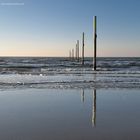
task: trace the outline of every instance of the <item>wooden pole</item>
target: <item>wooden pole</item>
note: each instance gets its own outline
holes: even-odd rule
[[[79,40],[77,40],[77,59],[79,62]]]
[[[69,59],[71,59],[71,49],[69,52]]]
[[[84,42],[84,33],[83,31],[83,35],[82,44],[82,65],[84,65],[84,47],[85,43]]]
[[[76,43],[75,54],[75,60],[77,60],[77,45]]]
[[[96,72],[96,63],[97,51],[97,47],[96,49],[97,43],[97,17],[95,15],[94,20],[94,69]]]
[[[74,59],[74,49],[72,49],[72,59]]]

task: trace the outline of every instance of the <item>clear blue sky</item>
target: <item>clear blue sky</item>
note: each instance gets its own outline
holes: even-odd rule
[[[97,15],[98,28],[97,26],[98,38],[98,56],[140,56],[140,0],[0,0],[0,56],[67,56],[70,49],[74,48],[78,38],[81,46],[81,39],[83,30],[85,32],[86,46],[85,50],[86,56],[92,56],[93,50],[93,44],[92,46],[93,38],[93,16]],[[24,3],[24,5],[4,5],[5,2],[14,3]]]

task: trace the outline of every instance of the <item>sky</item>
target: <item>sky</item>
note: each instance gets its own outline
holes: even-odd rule
[[[80,52],[81,54],[82,40],[82,33],[85,32],[85,55],[91,57],[93,56],[93,17],[97,15],[97,56],[102,57],[140,57],[140,0],[0,0],[0,56],[43,56],[47,57],[54,56],[68,56],[71,49],[75,48],[77,39],[80,41]]]

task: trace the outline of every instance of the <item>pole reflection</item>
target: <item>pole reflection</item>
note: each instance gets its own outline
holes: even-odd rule
[[[97,81],[96,76],[96,71],[94,75],[93,74],[93,79],[95,82],[94,88],[95,88],[93,91],[92,96],[93,100],[92,111],[92,126],[95,127],[96,127],[96,79]]]
[[[94,89],[93,92],[93,102],[92,115],[92,126],[96,127],[96,89]]]
[[[85,96],[84,89],[82,89],[81,92],[81,100],[84,104]]]
[[[96,93],[96,89],[94,89],[92,95],[92,114],[91,119],[93,128],[94,127],[96,127],[96,101],[97,97]],[[84,104],[85,100],[85,93],[84,89],[81,89],[81,102],[83,102]]]

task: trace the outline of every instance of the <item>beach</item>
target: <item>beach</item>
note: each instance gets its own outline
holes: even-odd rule
[[[140,91],[139,93],[140,85],[140,58],[98,58],[98,64],[97,71],[93,70],[92,58],[86,58],[84,66],[81,66],[81,62],[69,60],[68,58],[11,58],[0,58],[0,135],[0,139],[5,140],[45,140],[43,139],[52,140],[90,140],[94,139],[99,140],[104,140],[108,139],[115,140],[127,140],[132,139],[139,140],[140,138],[139,130],[140,126],[140,113],[139,109],[140,103]]]
[[[18,89],[7,91],[0,91],[0,110],[1,114],[0,119],[0,139],[5,140],[39,140],[43,139],[56,140],[60,140],[64,139],[71,140],[79,140],[86,139],[90,140],[93,139],[100,140],[104,139],[121,140],[127,140],[132,139],[139,140],[140,136],[139,132],[140,124],[140,110],[139,112],[140,101],[139,103],[140,97],[139,90],[131,89],[133,90],[107,89],[92,90],[86,89],[87,90],[79,89],[42,89],[26,89],[22,90]]]

